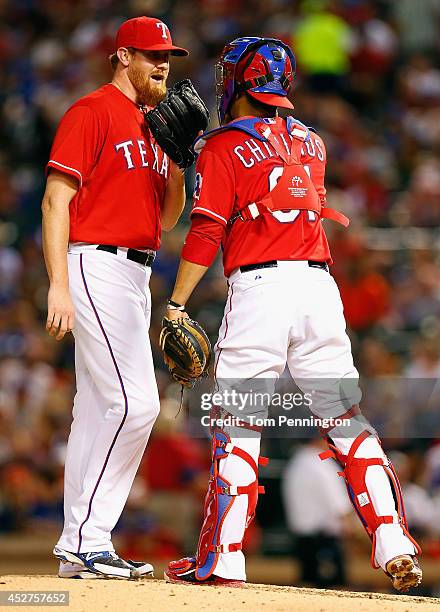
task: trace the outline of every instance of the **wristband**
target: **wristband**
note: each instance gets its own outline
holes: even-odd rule
[[[167,308],[168,310],[172,310],[185,311],[185,306],[177,303],[170,299],[167,302]]]

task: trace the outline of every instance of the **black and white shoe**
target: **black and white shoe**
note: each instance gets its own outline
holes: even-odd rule
[[[81,565],[77,563],[68,562],[60,561],[58,573],[58,578],[73,579],[80,579],[91,580],[99,578],[99,574],[95,573]]]
[[[130,580],[134,580],[139,579],[148,575],[153,576],[154,569],[152,565],[144,562],[130,560],[126,561],[112,551],[107,551],[80,553],[73,553],[57,547],[55,547],[53,553],[61,562],[58,575],[62,578],[85,579],[90,579],[103,577]]]

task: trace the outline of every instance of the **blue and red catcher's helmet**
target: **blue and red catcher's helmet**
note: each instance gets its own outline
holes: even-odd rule
[[[257,100],[265,104],[287,108],[294,108],[292,104],[287,97],[292,82],[295,75],[296,65],[295,57],[290,47],[278,39],[255,37],[246,37],[236,39],[225,46],[219,61],[216,65],[216,80],[217,106],[220,124],[224,122],[225,116],[237,94],[245,92]]]

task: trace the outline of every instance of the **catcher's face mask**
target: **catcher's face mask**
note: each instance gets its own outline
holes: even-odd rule
[[[225,46],[219,61],[215,67],[217,107],[220,125],[224,123],[226,115],[236,95],[246,91],[253,97],[259,101],[269,105],[294,108],[287,96],[295,74],[296,62],[294,55],[290,48],[279,39],[252,37],[237,39]]]

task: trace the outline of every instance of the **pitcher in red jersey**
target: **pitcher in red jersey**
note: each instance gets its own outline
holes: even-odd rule
[[[331,448],[321,458],[333,457],[340,463],[350,498],[372,541],[372,564],[388,573],[395,588],[404,591],[420,583],[422,575],[415,556],[421,551],[408,532],[398,478],[382,449],[377,434],[360,413],[358,375],[353,361],[338,289],[328,269],[332,262],[322,220],[327,218],[347,226],[348,218],[327,206],[324,183],[326,152],[322,138],[291,115],[282,120],[277,114],[277,107],[294,108],[287,97],[295,71],[295,59],[290,48],[276,39],[243,38],[226,45],[217,68],[218,108],[221,128],[204,134],[195,146],[199,151],[191,228],[186,239],[175,287],[168,305],[168,318],[186,317],[185,304],[222,245],[224,269],[228,279],[229,293],[216,347],[215,372],[218,393],[223,400],[211,414],[212,465],[205,505],[205,515],[195,556],[170,563],[164,577],[171,582],[239,586],[246,580],[245,563],[242,547],[244,534],[255,513],[258,495],[258,465],[267,461],[259,456],[261,428],[253,425],[256,415],[267,414],[267,404],[243,411],[227,402],[225,391],[262,388],[270,393],[286,366],[302,391],[314,399],[309,407],[315,416],[331,424],[320,429]],[[339,425],[342,418],[349,427]]]
[[[47,331],[59,340],[70,330],[74,332],[77,387],[65,466],[64,529],[53,553],[60,561],[59,576],[63,578],[115,577],[129,579],[151,574],[153,569],[149,563],[122,560],[114,551],[111,533],[123,509],[159,409],[159,400],[148,334],[151,311],[149,284],[152,263],[160,244],[161,230],[172,230],[183,209],[185,198],[183,173],[160,149],[145,126],[143,111],[156,105],[165,95],[171,55],[188,55],[187,51],[173,45],[168,27],[157,18],[139,17],[124,22],[118,31],[111,61],[114,71],[112,81],[76,102],[65,114],[58,128],[47,167],[48,178],[43,203],[43,244],[49,280]]]

